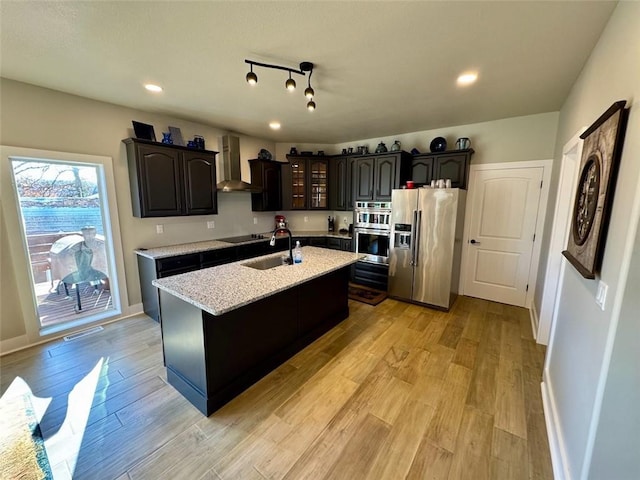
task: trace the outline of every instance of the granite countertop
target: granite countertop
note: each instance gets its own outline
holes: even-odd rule
[[[213,315],[221,315],[235,309],[316,278],[354,263],[364,256],[360,254],[307,246],[302,248],[303,263],[294,265],[282,265],[266,270],[258,270],[244,265],[261,259],[284,256],[282,252],[268,255],[154,280],[152,284],[161,290],[177,297]]]
[[[212,250],[232,247],[236,246],[268,241],[271,235],[271,232],[262,233],[266,237],[261,239],[257,238],[241,243],[233,243],[216,240],[194,242],[161,247],[145,248],[140,248],[135,250],[136,254],[152,259],[157,259]],[[294,243],[297,237],[327,237],[351,239],[351,235],[334,232],[318,231],[292,231],[293,239]]]

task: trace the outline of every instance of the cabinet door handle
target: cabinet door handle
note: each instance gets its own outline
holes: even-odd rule
[[[471,244],[478,245],[481,243],[475,240],[476,239],[471,239],[470,242]]]

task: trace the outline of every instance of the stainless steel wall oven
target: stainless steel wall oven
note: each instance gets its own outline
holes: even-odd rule
[[[355,251],[366,255],[364,261],[372,263],[388,264],[391,223],[391,202],[356,202],[354,213],[354,229]]]

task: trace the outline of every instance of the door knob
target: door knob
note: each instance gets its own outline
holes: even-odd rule
[[[472,244],[478,244],[478,245],[481,243],[475,240],[476,239],[471,239],[470,242]]]

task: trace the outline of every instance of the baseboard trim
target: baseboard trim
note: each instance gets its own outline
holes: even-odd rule
[[[0,357],[35,346],[51,342],[67,335],[71,332],[76,331],[82,328],[87,328],[100,325],[105,325],[133,317],[137,315],[143,314],[142,303],[125,308],[118,316],[100,320],[93,323],[87,324],[77,328],[64,329],[60,331],[56,332],[51,335],[34,342],[29,341],[28,335],[23,335],[0,341]]]
[[[532,304],[529,309],[532,331],[532,332],[534,339],[537,342],[539,323],[539,316],[535,308],[535,304],[533,301]]]
[[[544,415],[546,426],[553,471],[555,480],[571,480],[571,476],[568,467],[562,432],[558,419],[557,411],[554,400],[552,388],[547,380],[541,383],[541,389]]]
[[[0,341],[0,356],[8,354],[26,347],[29,343],[27,334]]]

